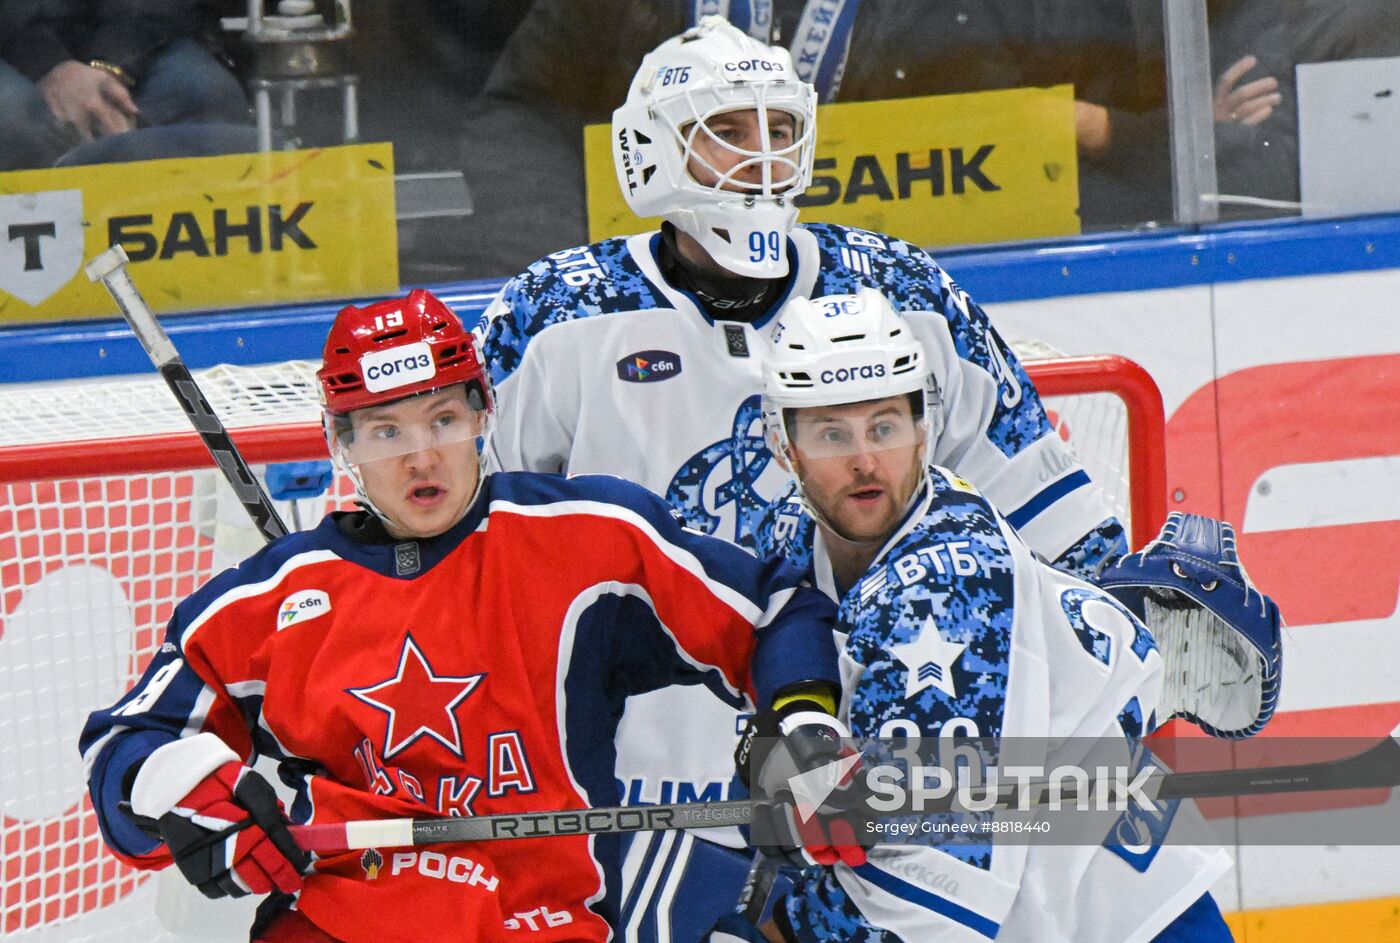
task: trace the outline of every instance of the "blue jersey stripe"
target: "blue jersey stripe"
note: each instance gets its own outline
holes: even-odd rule
[[[1058,500],[1073,491],[1090,483],[1087,473],[1081,470],[1065,476],[1046,487],[1018,509],[1007,515],[1007,519],[1012,526],[1018,529],[1023,527]]]
[[[868,863],[853,869],[856,874],[867,882],[893,895],[933,911],[969,928],[990,939],[995,939],[999,931],[999,924],[951,901],[911,884]]]

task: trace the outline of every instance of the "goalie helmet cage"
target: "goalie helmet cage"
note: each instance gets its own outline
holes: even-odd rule
[[[89,710],[112,703],[137,678],[159,643],[174,606],[219,569],[256,550],[262,543],[223,482],[158,375],[0,387],[0,585],[0,934],[8,940],[167,940],[155,914],[156,881],[125,866],[105,851],[86,795],[75,740]],[[1053,421],[1120,514],[1137,548],[1155,535],[1166,515],[1164,419],[1160,392],[1142,367],[1116,355],[1025,361]],[[325,457],[313,362],[294,362],[260,367],[216,367],[195,376],[250,465]],[[301,519],[309,524],[334,507],[348,507],[354,488],[340,475],[328,496],[303,502]]]

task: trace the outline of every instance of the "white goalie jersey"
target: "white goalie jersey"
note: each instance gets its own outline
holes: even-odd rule
[[[493,452],[504,470],[616,474],[663,495],[694,528],[752,548],[755,521],[786,479],[763,443],[760,413],[761,368],[781,298],[764,317],[752,323],[713,321],[691,295],[666,283],[656,259],[660,233],[648,233],[553,253],[507,283],[478,326],[500,405]],[[1127,551],[1107,499],[1052,429],[1040,400],[1020,364],[981,311],[923,250],[899,240],[836,225],[808,225],[795,228],[788,242],[793,271],[789,297],[813,297],[877,287],[907,317],[924,343],[942,391],[946,423],[931,459],[975,481],[1039,554],[1073,571]]]

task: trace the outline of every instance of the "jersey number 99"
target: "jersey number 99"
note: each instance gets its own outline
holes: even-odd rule
[[[761,231],[752,231],[749,236],[750,262],[757,263],[768,261],[778,262],[782,256],[782,237],[779,231],[774,230],[765,232]]]

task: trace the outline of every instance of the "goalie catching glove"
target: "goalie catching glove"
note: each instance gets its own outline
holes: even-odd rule
[[[874,843],[865,824],[868,819],[863,790],[857,787],[861,756],[849,747],[850,733],[845,724],[810,701],[796,700],[751,718],[734,756],[740,777],[756,801],[750,831],[752,843],[764,854],[790,866],[832,865],[839,861],[853,867],[866,862],[866,847]]]
[[[131,810],[137,817],[153,822],[184,877],[208,898],[235,897],[272,892],[294,893],[302,886],[302,876],[311,862],[292,837],[282,805],[269,782],[246,765],[213,733],[203,733],[158,747],[143,763],[131,787]]]
[[[1161,716],[1183,716],[1213,736],[1230,739],[1248,738],[1262,729],[1273,715],[1280,693],[1282,656],[1280,611],[1274,601],[1254,588],[1238,556],[1232,525],[1198,515],[1172,512],[1160,535],[1141,551],[1126,557],[1107,570],[1097,582],[1142,618],[1158,644],[1165,666]]]

